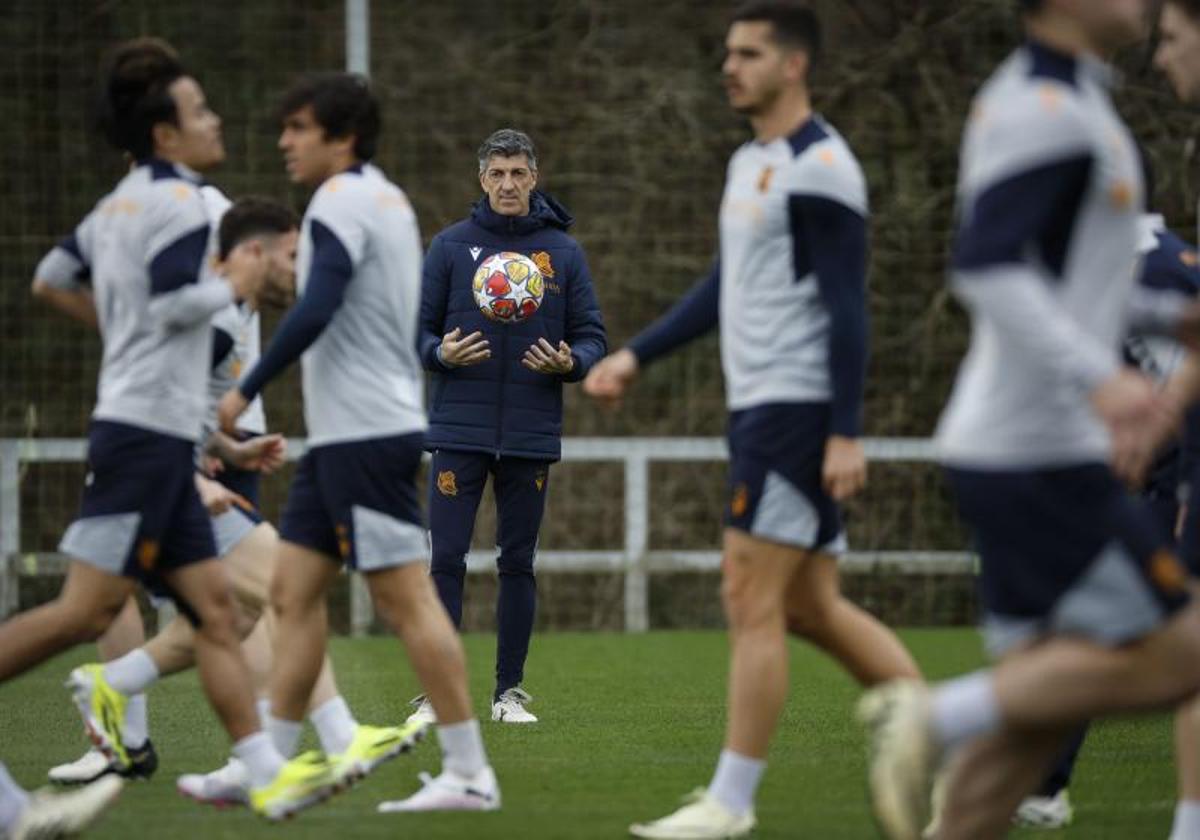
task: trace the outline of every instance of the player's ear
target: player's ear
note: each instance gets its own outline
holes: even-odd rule
[[[155,152],[162,150],[170,151],[178,144],[180,133],[178,127],[169,122],[164,121],[153,124],[151,131],[151,135]]]

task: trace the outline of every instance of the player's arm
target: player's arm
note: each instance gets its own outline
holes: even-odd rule
[[[1196,301],[1200,291],[1200,268],[1196,268],[1196,251],[1172,232],[1155,233],[1156,247],[1146,254],[1137,286],[1131,301],[1129,312],[1130,332],[1137,334],[1161,335],[1176,338],[1192,347],[1200,347],[1200,304]]]
[[[577,246],[575,250],[576,259],[569,279],[565,329],[565,345],[573,360],[573,364],[568,372],[560,376],[564,382],[580,382],[607,351],[607,335],[586,257],[582,249]]]
[[[830,318],[828,363],[832,394],[831,435],[856,439],[862,434],[863,396],[867,364],[869,327],[866,294],[867,252],[867,222],[862,214],[844,203],[822,195],[794,194],[789,197],[788,208],[797,249],[802,248],[811,264],[821,298]]]
[[[712,330],[718,324],[720,291],[720,261],[718,257],[709,273],[666,313],[631,340],[627,346],[618,350],[597,362],[585,378],[583,385],[584,392],[595,399],[613,406],[618,405],[625,392],[636,378],[642,367]]]
[[[252,370],[246,375],[235,389],[246,402],[253,400],[267,384],[281,374],[293,363],[319,338],[343,303],[347,289],[353,277],[354,264],[346,245],[334,231],[316,218],[310,221],[310,234],[312,238],[312,262],[304,292],[280,325],[268,347]]]
[[[98,327],[98,320],[93,297],[88,283],[91,268],[80,243],[80,235],[91,220],[89,216],[76,232],[63,239],[43,257],[36,268],[31,290],[34,297],[45,302],[72,319],[94,329]]]
[[[227,280],[202,282],[210,230],[208,218],[199,191],[181,186],[178,182],[164,181],[149,204],[142,212],[154,218],[154,228],[147,233],[147,268],[150,279],[150,299],[148,314],[152,321],[170,330],[186,329],[206,320],[234,300],[236,291]]]

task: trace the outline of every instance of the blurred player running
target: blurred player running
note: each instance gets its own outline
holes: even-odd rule
[[[931,773],[944,759],[951,759],[938,838],[1003,837],[1016,806],[1045,776],[1053,760],[1082,721],[1106,716],[1179,705],[1200,688],[1200,611],[1190,598],[1188,577],[1146,505],[1130,496],[1117,476],[1136,477],[1169,410],[1150,379],[1121,364],[1119,350],[1135,298],[1143,187],[1136,145],[1111,103],[1112,70],[1099,58],[1138,39],[1146,27],[1144,0],[1023,0],[1028,41],[1000,66],[978,95],[966,130],[959,183],[960,214],[951,285],[971,316],[972,340],[936,437],[961,512],[974,531],[980,555],[985,638],[998,665],[932,688],[899,681],[867,695],[859,711],[873,733],[872,806],[887,837],[916,840],[926,822]]]
[[[381,805],[384,810],[494,810],[500,806],[500,790],[485,754],[479,726],[470,708],[463,648],[426,572],[429,550],[415,484],[426,428],[423,373],[415,348],[421,281],[421,248],[415,215],[404,193],[372,165],[380,126],[377,102],[364,80],[347,74],[329,74],[301,79],[283,99],[281,146],[291,180],[317,188],[303,220],[299,252],[298,299],[258,363],[220,402],[220,425],[228,431],[265,385],[303,355],[304,404],[309,447],[295,474],[283,520],[271,601],[279,616],[278,638],[288,654],[277,656],[272,678],[270,728],[277,733],[298,726],[325,652],[327,632],[326,595],[343,563],[364,574],[377,610],[403,642],[435,711],[445,770],[407,800]]]
[[[644,365],[719,325],[729,410],[730,486],[723,554],[723,596],[732,645],[726,742],[710,787],[677,812],[657,821],[631,826],[633,835],[650,838],[721,838],[747,835],[755,825],[753,803],[770,742],[787,696],[787,633],[791,631],[824,649],[865,685],[918,674],[916,664],[889,629],[840,595],[836,559],[846,546],[837,504],[861,490],[867,473],[860,437],[868,334],[866,304],[867,199],[865,181],[855,157],[841,136],[811,108],[807,75],[819,52],[820,32],[816,15],[797,3],[767,0],[743,4],[736,12],[726,40],[725,79],[731,106],[749,117],[756,135],[730,161],[720,216],[720,255],[711,273],[666,315],[621,350],[599,363],[585,382],[585,390],[601,399],[619,399]]]
[[[89,469],[79,518],[64,535],[61,550],[75,558],[56,602],[22,614],[0,627],[0,679],[8,679],[74,645],[100,635],[126,603],[135,579],[172,598],[196,628],[196,653],[202,685],[250,772],[254,809],[271,818],[282,818],[322,799],[334,784],[324,764],[284,761],[260,727],[236,630],[236,609],[224,570],[216,560],[212,528],[193,484],[193,449],[202,429],[212,313],[253,291],[220,279],[202,282],[202,267],[210,231],[197,174],[224,158],[219,119],[207,106],[201,89],[165,42],[142,38],[116,48],[103,79],[102,124],[109,139],[138,163],[76,230],[75,243],[84,262],[91,266],[96,314],[104,342],[98,397],[89,435]],[[120,731],[122,712],[100,678],[98,666],[73,670],[68,685],[93,739],[110,757],[129,763]]]

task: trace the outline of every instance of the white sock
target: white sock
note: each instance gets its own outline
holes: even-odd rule
[[[328,755],[340,755],[348,749],[354,737],[357,723],[344,699],[339,695],[329,700],[310,713],[309,718],[315,728],[323,750]]]
[[[298,746],[302,731],[303,722],[280,719],[268,714],[265,720],[265,728],[276,750],[287,760],[294,756]]]
[[[233,754],[244,763],[247,769],[251,788],[261,788],[267,786],[275,779],[285,762],[281,755],[266,732],[259,731],[235,743],[233,747]]]
[[[115,689],[126,696],[131,696],[143,692],[159,678],[159,671],[152,658],[141,649],[137,649],[103,666],[104,679]]]
[[[6,767],[0,762],[0,830],[7,834],[20,818],[28,804],[29,796],[26,791],[17,784],[9,774]]]
[[[260,722],[265,729],[270,714],[271,705],[269,697],[259,697],[255,702],[256,709],[259,717]]]
[[[1200,838],[1200,801],[1194,800],[1180,800],[1176,806],[1170,840],[1191,840],[1195,838]]]
[[[472,778],[487,766],[487,762],[479,722],[476,718],[456,724],[437,726],[437,732],[443,755],[443,768],[465,778]]]
[[[966,741],[996,731],[1002,722],[995,690],[993,674],[989,671],[982,671],[945,682],[934,689],[932,700],[932,727],[943,748],[949,750]]]
[[[137,749],[143,747],[149,739],[146,697],[145,693],[138,693],[128,699],[122,736],[123,744],[127,747]]]
[[[708,789],[708,794],[739,818],[752,811],[756,791],[766,765],[765,761],[747,757],[726,749],[721,752],[716,771]]]

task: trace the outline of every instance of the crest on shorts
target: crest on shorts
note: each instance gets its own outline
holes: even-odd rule
[[[439,492],[445,496],[456,496],[458,492],[456,484],[456,476],[454,472],[450,470],[440,471],[437,477],[437,487]]]
[[[545,251],[539,251],[534,253],[530,256],[544,278],[551,278],[556,275],[551,262],[551,257],[549,253]]]
[[[349,537],[348,528],[343,524],[338,524],[334,527],[337,540],[339,553],[342,559],[347,559],[351,551],[351,546]]]
[[[738,484],[734,487],[730,504],[730,510],[733,517],[739,518],[745,515],[749,506],[749,494],[747,485],[743,482]]]
[[[1149,561],[1149,569],[1151,578],[1157,587],[1168,593],[1181,593],[1187,590],[1188,575],[1186,571],[1176,555],[1172,551],[1161,549],[1152,555]]]
[[[546,470],[540,470],[536,473],[534,482],[538,491],[541,492],[544,487],[547,475]]]
[[[157,540],[149,539],[143,539],[138,543],[137,556],[139,567],[145,571],[150,571],[154,569],[159,553],[160,547]]]

